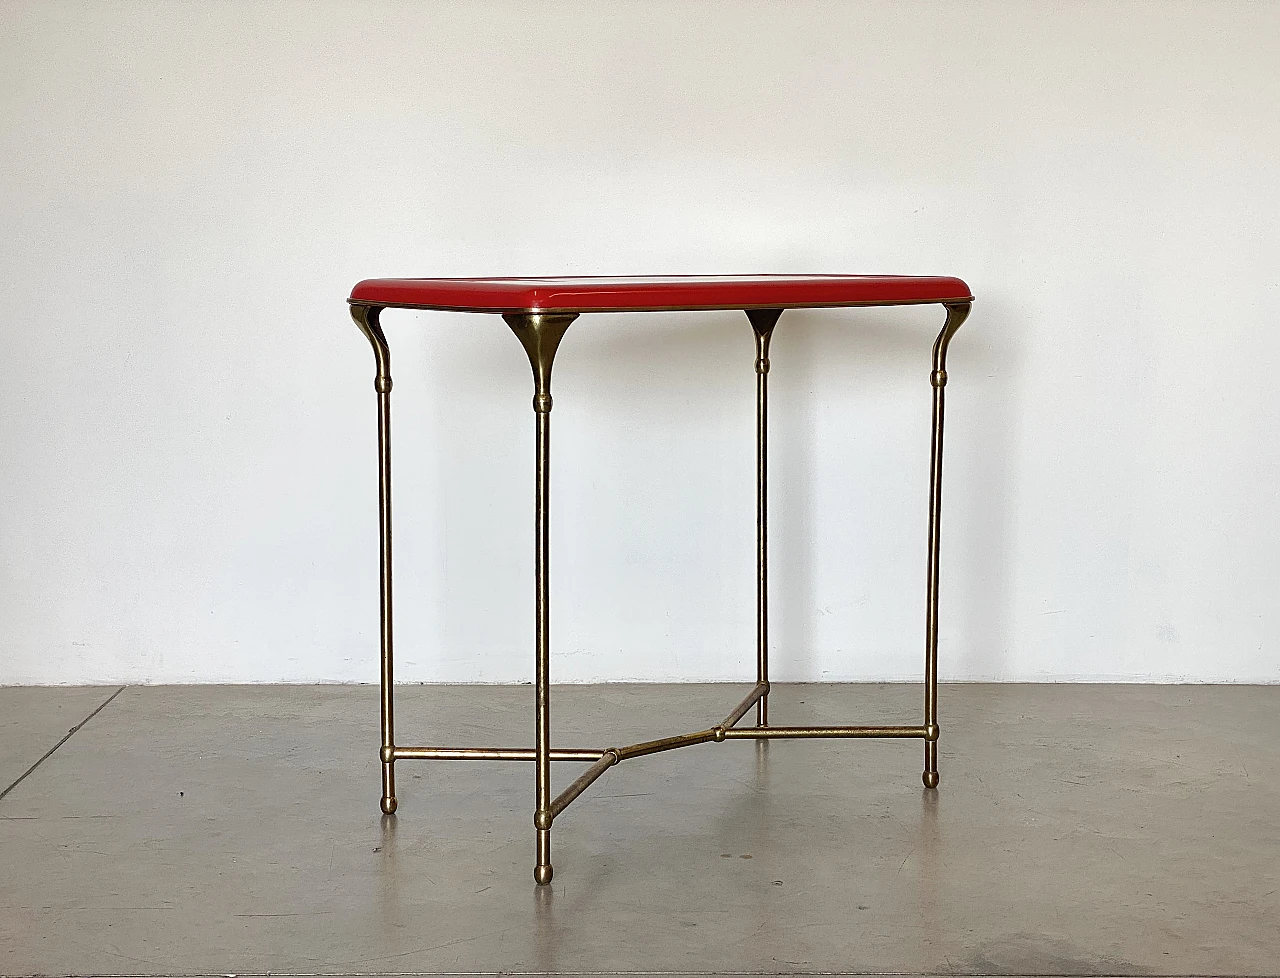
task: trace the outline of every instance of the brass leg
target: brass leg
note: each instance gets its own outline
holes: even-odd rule
[[[947,319],[934,345],[931,378],[933,393],[930,479],[927,589],[927,607],[924,710],[925,734],[923,783],[928,788],[936,788],[939,782],[938,761],[937,669],[939,558],[944,418],[944,390],[947,380],[945,366],[947,349],[952,337],[970,313],[970,303],[947,304]]]
[[[767,543],[767,377],[770,365],[768,355],[772,332],[783,310],[778,309],[746,310],[756,338],[757,408],[757,684],[765,686],[765,691],[757,703],[757,727],[768,726],[768,608]]]
[[[394,772],[393,667],[392,558],[391,462],[391,425],[390,394],[392,387],[389,347],[379,322],[380,308],[352,304],[349,311],[373,348],[376,363],[375,388],[378,400],[379,505],[380,529],[380,633],[381,655],[381,740],[382,784],[381,811],[387,815],[393,814],[397,807]]]
[[[550,831],[553,818],[550,776],[549,665],[549,552],[548,515],[550,452],[551,372],[556,348],[576,314],[504,314],[505,320],[524,346],[533,371],[535,389],[533,407],[536,415],[535,620],[535,799],[536,859],[534,878],[539,885],[550,883],[553,874],[550,849]]]

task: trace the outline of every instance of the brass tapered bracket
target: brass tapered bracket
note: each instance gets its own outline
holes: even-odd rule
[[[534,410],[539,413],[549,413],[552,407],[551,388],[551,376],[554,359],[561,340],[569,325],[577,318],[577,314],[545,313],[506,313],[503,318],[520,341],[526,352],[533,372],[535,392],[534,399]]]
[[[947,351],[952,338],[966,320],[971,310],[971,302],[946,304],[947,315],[944,325],[935,342],[933,349],[934,386],[939,387],[945,386],[946,380],[945,364]]]
[[[752,309],[745,311],[755,333],[757,341],[757,353],[756,368],[757,372],[763,374],[768,372],[769,368],[768,352],[772,333],[783,311],[782,309]]]
[[[375,390],[381,394],[390,392],[392,388],[391,363],[389,347],[380,323],[381,307],[352,304],[348,307],[352,318],[368,340],[374,352],[376,369],[375,378]]]

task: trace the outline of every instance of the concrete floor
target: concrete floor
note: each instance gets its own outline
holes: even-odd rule
[[[1217,687],[964,685],[943,689],[942,787],[936,795],[921,788],[918,742],[730,742],[629,761],[609,772],[555,823],[555,881],[546,889],[532,885],[531,765],[401,762],[399,815],[384,822],[377,813],[376,690],[366,687],[128,687],[0,800],[0,974],[413,974],[503,972],[1131,975],[1280,975],[1280,687]],[[722,716],[746,687],[557,687],[554,730],[560,743],[605,746],[708,725]],[[532,692],[527,688],[405,687],[398,704],[402,743],[527,743]],[[0,688],[0,792],[115,690]],[[771,703],[776,722],[910,722],[919,714],[915,686],[776,687]],[[556,764],[558,785],[581,767]]]

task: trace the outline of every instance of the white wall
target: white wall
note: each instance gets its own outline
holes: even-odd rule
[[[0,4],[0,439],[0,683],[372,680],[376,678],[376,493],[372,357],[342,301],[365,276],[786,271],[939,273],[965,276],[979,300],[951,350],[944,534],[942,668],[945,679],[1280,680],[1278,465],[1280,4],[1219,2],[441,3],[21,1]],[[556,679],[745,679],[754,670],[753,352],[745,318],[731,314],[587,317],[571,328],[557,363],[552,527]],[[922,642],[930,346],[942,316],[929,310],[788,313],[777,330],[772,360],[775,675],[782,679],[916,678]],[[532,416],[527,362],[499,319],[388,312],[394,356],[400,677],[411,681],[527,681],[532,667]]]

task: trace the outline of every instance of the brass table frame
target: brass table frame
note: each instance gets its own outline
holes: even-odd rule
[[[386,307],[350,301],[351,315],[374,349],[378,415],[380,587],[382,813],[390,817],[397,809],[394,764],[403,759],[535,761],[536,883],[548,884],[552,877],[550,833],[554,819],[609,767],[628,759],[702,743],[744,739],[807,738],[911,738],[924,740],[923,785],[932,790],[939,784],[937,673],[939,558],[946,355],[950,341],[970,312],[971,300],[938,303],[946,308],[946,320],[933,346],[930,382],[933,390],[929,492],[923,722],[919,725],[875,726],[776,726],[769,724],[767,524],[767,384],[770,340],[783,308],[745,308],[755,336],[757,393],[757,672],[755,688],[720,722],[706,729],[626,746],[601,749],[551,748],[549,693],[549,547],[548,514],[550,455],[551,372],[555,354],[566,329],[585,310],[502,313],[527,353],[533,375],[536,428],[535,549],[535,744],[534,748],[397,747],[394,734],[391,465],[391,357],[379,316]],[[589,762],[589,766],[562,793],[551,795],[551,761]],[[754,705],[756,709],[755,727],[736,726]],[[887,302],[839,305],[888,306],[914,303]]]

